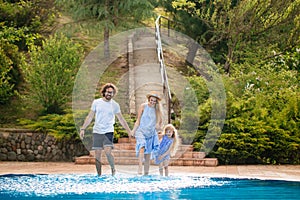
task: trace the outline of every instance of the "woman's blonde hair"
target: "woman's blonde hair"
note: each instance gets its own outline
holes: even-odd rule
[[[162,125],[163,120],[162,119],[162,107],[159,101],[158,100],[155,106],[156,112],[156,124],[161,127]]]
[[[156,126],[159,127],[157,126],[161,127],[163,122],[162,115],[162,107],[160,101],[161,100],[159,96],[158,97],[153,95],[149,95],[148,93],[147,98],[148,103],[150,101],[150,97],[153,97],[157,99],[157,101],[155,105],[156,115]]]
[[[171,124],[167,124],[167,126],[166,124],[163,130],[162,135],[165,135],[167,130],[172,130],[173,132],[172,139],[173,137],[173,142],[171,147],[170,154],[171,156],[175,156],[176,153],[180,144],[178,132],[176,128]]]

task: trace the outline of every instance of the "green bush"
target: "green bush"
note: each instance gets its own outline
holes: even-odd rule
[[[13,2],[3,1],[5,2],[0,1],[0,22],[4,22],[4,26],[9,26],[17,28],[21,28],[27,27],[29,33],[37,33],[45,30],[41,29],[47,26],[44,25],[50,25],[53,23],[53,19],[55,11],[53,4],[53,0],[49,0],[27,1],[22,0],[20,1],[11,1]],[[19,48],[22,49],[20,45]]]
[[[35,100],[44,108],[43,112],[49,114],[54,113],[61,114],[65,108],[65,104],[71,100],[71,96],[73,89],[74,80],[81,62],[83,55],[82,48],[63,35],[55,35],[44,41],[42,47],[32,46],[30,53],[30,63],[23,68],[25,79],[29,85],[30,97]]]
[[[19,85],[21,80],[20,75],[19,68],[21,64],[22,66],[23,61],[22,59],[22,55],[18,53],[18,49],[16,45],[11,44],[5,41],[7,38],[0,38],[0,103],[1,104],[3,105],[8,103],[17,90],[17,86]],[[1,36],[3,32],[0,31],[0,37],[2,37]]]
[[[253,67],[248,69],[249,73],[242,73],[238,74],[234,77],[223,77],[226,90],[226,118],[222,133],[218,139],[213,149],[207,156],[218,158],[220,164],[299,164],[300,162],[300,95],[297,70],[290,70],[290,68],[276,68],[272,65],[262,65]],[[194,147],[196,150],[205,149],[215,138],[204,140],[209,124],[213,121],[210,118],[211,105],[209,98],[203,103],[199,105],[200,117],[200,121],[197,133],[194,140]]]
[[[127,132],[122,126],[117,119],[115,124],[114,128],[115,126],[114,137],[114,142],[117,142],[119,138],[128,137],[128,133]],[[134,118],[133,120],[129,114],[123,114],[123,116],[125,120],[128,124],[131,129],[133,128],[134,124]]]
[[[72,113],[68,113],[63,115],[55,114],[50,114],[43,116],[38,117],[36,120],[22,119],[19,120],[19,124],[26,128],[37,131],[50,134],[51,135],[58,139],[66,138],[69,139],[74,138],[80,140],[78,132],[74,123],[73,115]]]

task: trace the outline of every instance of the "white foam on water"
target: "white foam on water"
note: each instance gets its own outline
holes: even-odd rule
[[[0,177],[0,192],[11,193],[21,193],[27,196],[53,196],[65,194],[101,193],[105,194],[112,193],[116,193],[133,194],[151,192],[160,192],[173,191],[188,188],[196,188],[216,186],[223,186],[227,181],[216,181],[209,178],[189,176],[174,176],[164,177],[152,175],[148,176],[135,176],[123,174],[118,174],[114,177],[110,175],[99,176],[88,174],[83,174],[79,175],[73,174],[68,174],[66,175],[20,175],[4,176]]]

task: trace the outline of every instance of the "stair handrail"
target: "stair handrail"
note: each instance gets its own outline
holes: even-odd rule
[[[171,94],[169,85],[168,80],[167,73],[164,61],[162,45],[161,38],[160,25],[161,27],[161,18],[164,18],[168,20],[169,19],[160,15],[159,15],[156,20],[155,23],[155,36],[157,48],[157,53],[158,59],[160,66],[160,71],[162,79],[163,90],[163,94],[165,97],[166,103],[168,108],[167,112],[168,118],[168,123],[172,122],[171,121],[171,109],[170,105],[171,99]],[[168,30],[169,32],[169,27]]]

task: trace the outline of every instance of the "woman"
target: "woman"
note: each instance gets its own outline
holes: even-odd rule
[[[146,95],[148,101],[140,105],[138,112],[137,118],[132,132],[134,137],[136,138],[136,155],[139,159],[138,174],[142,174],[142,169],[143,161],[144,159],[144,175],[149,175],[150,160],[151,154],[158,150],[159,146],[158,132],[162,126],[162,116],[161,107],[160,103],[161,99],[157,92],[153,91]]]

